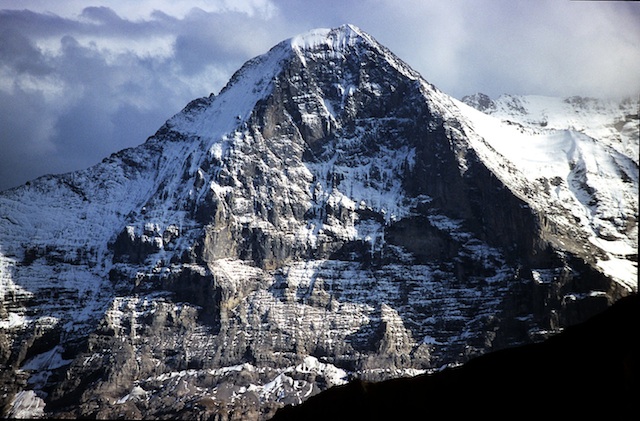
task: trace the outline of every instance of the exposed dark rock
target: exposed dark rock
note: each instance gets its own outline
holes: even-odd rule
[[[481,111],[486,112],[496,108],[495,104],[490,97],[485,94],[481,93],[476,93],[476,94],[463,97],[461,101]]]

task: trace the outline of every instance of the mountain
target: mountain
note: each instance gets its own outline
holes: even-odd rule
[[[512,117],[486,114],[439,91],[372,37],[351,24],[332,29],[320,29],[286,40],[242,66],[218,94],[192,101],[140,146],[115,153],[91,169],[42,178],[0,193],[0,352],[3,413],[10,417],[189,418],[267,419],[285,404],[299,403],[320,391],[355,378],[371,381],[414,375],[465,362],[488,352],[544,340],[637,292],[638,161],[632,152],[638,150],[638,102],[627,101],[604,108],[585,108],[583,123],[602,115],[608,130],[605,138],[598,134],[599,125],[550,126],[551,110],[543,127],[531,109],[503,108]]]

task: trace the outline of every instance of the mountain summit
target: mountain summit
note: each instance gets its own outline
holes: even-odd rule
[[[526,106],[508,119],[487,115],[442,93],[364,31],[348,24],[334,29],[319,29],[285,41],[241,67],[219,94],[194,100],[139,146],[121,151],[83,171],[43,177],[0,195],[0,358],[5,368],[0,377],[5,389],[4,413],[10,416],[129,418],[226,416],[265,420],[281,407],[354,377],[371,381],[426,372],[498,349],[538,341],[603,310],[622,297],[637,292],[638,163],[626,153],[637,148],[637,103],[630,101],[587,112],[601,117],[607,136],[576,126],[545,126],[529,120]]]

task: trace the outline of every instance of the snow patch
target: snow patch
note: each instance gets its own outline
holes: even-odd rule
[[[19,391],[12,400],[8,414],[8,419],[36,419],[45,417],[44,409],[46,405],[43,399],[37,395],[35,391],[31,390]]]
[[[62,357],[64,350],[62,346],[58,345],[48,351],[39,354],[32,358],[23,365],[21,369],[31,371],[52,370],[69,364],[74,360],[67,360]]]

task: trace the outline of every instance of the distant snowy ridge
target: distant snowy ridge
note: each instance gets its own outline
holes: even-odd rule
[[[639,135],[638,128],[638,119],[640,96],[633,96],[617,100],[582,97],[577,96],[565,98],[530,95],[502,95],[494,100],[483,94],[477,94],[461,99],[464,103],[506,122],[510,121],[534,128],[541,128],[563,130],[571,130],[581,132],[608,145],[638,164],[639,155],[638,142]]]
[[[538,209],[561,225],[575,227],[577,235],[586,239],[592,245],[603,251],[604,255],[587,248],[587,254],[596,257],[598,266],[607,274],[637,292],[638,208],[638,149],[640,134],[638,115],[639,100],[606,101],[576,97],[566,99],[538,96],[520,96],[504,95],[494,101],[482,94],[462,99],[465,103],[483,111],[483,114],[458,102],[460,110],[480,137],[470,136],[471,143],[485,158],[487,165],[533,207]],[[505,167],[504,160],[513,164]]]

